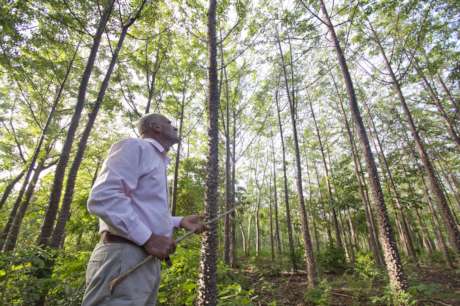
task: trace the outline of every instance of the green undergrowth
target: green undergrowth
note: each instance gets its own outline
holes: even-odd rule
[[[199,271],[200,247],[198,240],[190,239],[179,246],[175,254],[171,257],[173,264],[170,268],[163,267],[162,278],[158,299],[158,305],[194,305],[197,297]],[[219,259],[217,266],[218,272],[217,280],[218,294],[218,305],[252,305],[251,299],[254,291],[246,289],[249,284],[239,274],[234,272]]]

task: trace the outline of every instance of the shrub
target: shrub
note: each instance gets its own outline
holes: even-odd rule
[[[325,280],[324,280],[316,287],[308,290],[305,295],[305,301],[312,304],[317,305],[330,305],[331,299],[331,285]]]
[[[365,252],[367,253],[359,253],[356,255],[355,262],[354,271],[357,276],[363,279],[372,281],[376,278],[382,273],[378,267],[376,266],[375,262],[371,253]]]
[[[338,248],[334,246],[330,246],[321,252],[318,257],[318,262],[320,267],[324,272],[329,273],[341,273],[345,270],[346,266],[346,262],[345,253],[342,248]]]

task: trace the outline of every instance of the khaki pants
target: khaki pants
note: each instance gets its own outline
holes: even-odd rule
[[[104,243],[100,242],[96,246],[90,258],[86,273],[86,288],[82,304],[84,306],[103,305],[112,306],[128,306],[155,305],[160,281],[160,275],[161,265],[159,259],[153,259],[148,262],[139,268],[116,286],[111,295],[109,289],[109,284],[112,279],[127,271],[145,258],[147,254],[142,248],[128,243]]]

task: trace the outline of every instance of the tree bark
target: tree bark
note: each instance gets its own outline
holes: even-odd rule
[[[307,279],[309,288],[315,287],[317,282],[317,274],[315,261],[309,228],[309,222],[306,210],[303,192],[302,179],[301,162],[298,137],[297,132],[297,128],[295,103],[293,95],[290,94],[288,81],[286,67],[280,41],[278,31],[277,33],[277,41],[280,54],[284,77],[286,91],[290,108],[291,121],[293,133],[297,176],[296,178],[297,184],[297,188],[299,199],[301,223],[301,228],[304,245],[304,251],[306,262]]]
[[[393,86],[397,94],[404,112],[408,124],[416,145],[417,152],[423,165],[428,181],[430,190],[435,198],[443,217],[445,225],[449,234],[449,238],[451,243],[455,248],[457,252],[460,252],[460,231],[453,216],[439,182],[436,176],[432,162],[426,151],[424,143],[420,136],[411,113],[402,92],[401,86],[392,68],[378,35],[370,23],[369,24],[375,41],[381,53],[387,70],[391,77]]]
[[[233,206],[232,184],[231,151],[230,122],[230,108],[229,87],[228,82],[227,71],[224,65],[224,60],[223,43],[221,43],[221,63],[223,67],[223,72],[225,84],[225,120],[226,124],[224,124],[225,142],[225,184],[225,198],[226,210],[230,210]],[[229,265],[232,263],[230,259],[232,246],[231,245],[233,241],[232,236],[232,224],[233,220],[231,215],[226,215],[224,221],[224,262]]]
[[[290,256],[293,272],[297,270],[297,266],[295,258],[294,244],[292,230],[291,214],[290,210],[289,197],[289,193],[287,177],[285,144],[284,141],[283,128],[281,120],[279,103],[278,98],[278,89],[276,89],[275,96],[275,102],[277,111],[278,123],[280,134],[281,145],[282,153],[283,177],[284,187],[284,194],[286,210],[286,223],[287,227]]]
[[[51,148],[47,149],[46,155],[39,160],[31,180],[27,187],[24,199],[22,200],[18,210],[14,217],[3,247],[3,251],[7,252],[15,249],[21,226],[26,212],[28,208],[37,183],[40,175],[44,169],[44,164],[47,157]]]
[[[218,162],[218,123],[219,101],[217,66],[216,25],[216,0],[209,0],[208,15],[208,22],[207,26],[208,30],[208,107],[208,154],[206,190],[206,200],[205,204],[206,215],[206,219],[210,220],[217,215],[218,203],[218,179],[219,175]],[[217,229],[217,223],[208,225],[209,229],[204,234],[202,240],[199,282],[197,305],[217,305],[217,246],[218,242]]]
[[[459,100],[454,98],[451,92],[445,83],[442,77],[438,73],[438,79],[442,86],[444,91],[448,97],[452,104],[455,110],[455,112],[456,118],[460,120],[460,102]]]
[[[38,245],[47,245],[53,230],[55,219],[57,214],[63,186],[65,172],[70,156],[71,148],[74,140],[75,134],[79,124],[82,111],[85,103],[85,99],[88,85],[101,40],[102,35],[112,10],[115,0],[107,0],[103,13],[99,22],[98,27],[93,39],[93,43],[82,77],[79,88],[77,102],[75,106],[75,110],[72,116],[70,125],[67,131],[67,135],[63,145],[60,157],[54,173],[54,178],[48,204],[38,240]]]
[[[5,188],[1,198],[0,201],[0,210],[6,202],[14,187],[21,179],[24,175],[25,174],[25,170],[22,170],[21,172],[8,183]]]
[[[343,249],[343,243],[341,238],[339,226],[337,217],[337,213],[334,206],[334,201],[330,181],[330,177],[329,170],[327,164],[322,140],[313,107],[311,100],[309,98],[309,104],[311,113],[315,127],[315,129],[318,140],[324,168],[326,176],[326,182],[328,193],[328,197],[329,207],[332,213],[332,218],[334,226],[337,247]]]
[[[425,88],[430,93],[431,99],[435,104],[441,116],[445,121],[447,129],[449,135],[456,145],[458,150],[460,150],[460,138],[455,129],[453,123],[447,113],[437,93],[424,74],[418,63],[416,59],[414,62],[417,73],[422,80]]]
[[[4,247],[5,240],[9,234],[12,224],[15,228],[16,234],[12,234],[9,244],[8,248],[14,248],[17,234],[19,233],[20,222],[22,222],[23,216],[16,219],[16,213],[22,202],[22,198],[29,182],[30,176],[31,176],[43,145],[49,127],[55,115],[57,107],[60,101],[66,84],[79,49],[79,44],[77,46],[66,70],[65,76],[58,89],[45,123],[43,127],[33,153],[22,185],[17,198],[14,204],[7,223],[0,238],[0,250]],[[15,242],[13,243],[11,239]]]
[[[269,199],[269,220],[270,240],[270,244],[271,256],[271,260],[274,261],[275,257],[274,235],[273,217],[272,198],[272,192],[271,187],[272,185],[270,181],[269,184],[270,188]]]
[[[65,228],[65,226],[70,216],[70,211],[74,193],[74,190],[79,169],[85,153],[87,142],[93,127],[100,108],[104,100],[105,94],[107,89],[120,52],[127,34],[129,28],[139,16],[147,0],[144,0],[140,5],[136,12],[122,28],[116,47],[112,55],[110,63],[100,87],[96,101],[88,117],[88,122],[87,122],[78,145],[78,149],[75,157],[73,161],[68,175],[62,206],[58,216],[58,220],[53,232],[49,246],[55,248],[59,248],[60,242],[62,241]]]
[[[177,198],[178,190],[179,168],[180,164],[180,156],[182,147],[183,127],[184,116],[185,98],[185,94],[186,88],[184,83],[184,86],[182,94],[182,98],[180,107],[179,130],[179,141],[176,153],[175,162],[174,175],[174,179],[172,197],[171,213],[173,217],[174,216],[176,215]]]
[[[279,255],[281,255],[281,250],[280,229],[279,225],[278,204],[278,199],[277,186],[276,165],[275,153],[273,141],[273,134],[272,132],[271,139],[272,158],[273,170],[273,179],[274,203],[275,225],[275,235],[274,233],[275,238],[276,248],[278,252]]]
[[[401,229],[402,239],[409,256],[411,257],[417,266],[419,266],[418,261],[417,255],[415,250],[412,237],[409,228],[407,220],[405,216],[401,202],[401,198],[399,190],[396,186],[389,164],[384,151],[383,150],[383,146],[379,136],[378,137],[377,131],[373,117],[368,105],[366,101],[364,101],[364,105],[368,114],[370,129],[371,127],[371,135],[373,135],[376,142],[376,152],[380,152],[381,160],[388,177],[389,186],[393,192],[396,206],[396,219],[399,224]]]
[[[336,51],[339,65],[343,75],[346,87],[353,119],[355,123],[364,155],[369,176],[369,182],[371,187],[373,200],[377,213],[380,231],[379,232],[380,238],[383,248],[384,256],[391,286],[398,291],[406,291],[408,287],[407,279],[403,270],[398,250],[395,241],[391,225],[387,211],[374,158],[370,146],[368,137],[362,119],[358,105],[353,84],[343,52],[323,0],[320,1],[321,10],[325,19],[323,21],[326,25],[331,35],[334,47]]]
[[[372,214],[369,208],[369,200],[367,194],[367,190],[365,190],[364,181],[361,172],[361,164],[359,160],[358,154],[351,128],[348,121],[348,118],[345,111],[341,95],[340,95],[336,81],[331,72],[331,76],[336,93],[339,99],[339,104],[344,123],[347,133],[353,160],[355,177],[356,177],[360,194],[364,207],[367,228],[370,239],[368,239],[369,247],[373,255],[375,261],[378,266],[384,266],[384,261],[382,257],[381,251],[377,236],[378,236],[375,228]]]

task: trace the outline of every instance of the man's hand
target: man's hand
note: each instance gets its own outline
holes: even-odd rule
[[[205,225],[204,225],[202,221],[202,217],[198,215],[189,215],[191,216],[187,216],[183,217],[180,223],[180,226],[185,229],[189,231],[193,231],[195,233],[200,233],[206,230],[207,229]]]
[[[176,246],[174,239],[166,236],[162,236],[156,235],[152,233],[150,237],[147,241],[143,246],[148,254],[163,260],[167,258],[171,254],[175,252]]]

